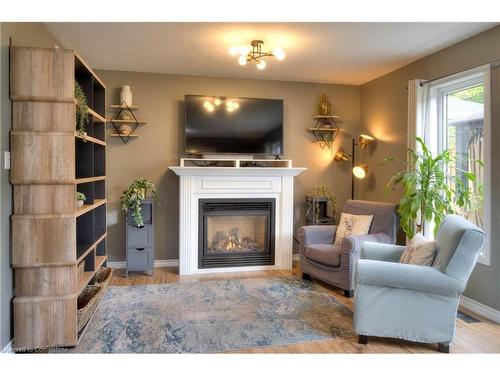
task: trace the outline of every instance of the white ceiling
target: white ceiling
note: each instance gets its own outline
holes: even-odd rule
[[[95,69],[101,69],[261,79],[352,84],[362,84],[446,47],[493,27],[495,23],[45,23],[49,30],[66,48],[75,48]],[[260,71],[252,64],[239,66],[235,57],[227,53],[231,45],[248,45],[252,39],[263,39],[266,50],[281,47],[287,52],[285,61],[268,60],[267,69]]]

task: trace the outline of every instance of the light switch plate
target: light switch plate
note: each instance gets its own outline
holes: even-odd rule
[[[6,170],[10,170],[11,166],[11,156],[10,151],[5,151],[4,154],[4,169]]]

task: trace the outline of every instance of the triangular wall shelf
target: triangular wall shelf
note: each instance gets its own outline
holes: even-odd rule
[[[120,137],[122,141],[126,144],[130,138],[139,136],[134,132],[139,125],[145,125],[147,122],[138,120],[137,119],[133,111],[140,109],[136,106],[128,106],[124,101],[119,105],[110,105],[110,108],[116,109],[116,111],[111,119],[108,119],[107,122],[112,124],[116,132],[109,135],[112,137]],[[132,128],[127,134],[120,132],[120,127],[125,124],[130,124]],[[124,113],[128,113],[130,117],[129,119],[123,119],[122,117]]]

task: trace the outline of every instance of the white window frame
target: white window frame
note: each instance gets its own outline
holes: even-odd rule
[[[486,65],[440,79],[432,82],[429,90],[430,102],[435,104],[435,109],[437,117],[436,127],[432,127],[431,132],[432,136],[437,136],[437,148],[438,152],[444,150],[446,143],[443,134],[446,118],[445,95],[451,92],[470,86],[476,85],[482,82],[484,86],[484,118],[483,123],[484,145],[484,180],[483,184],[484,190],[484,206],[483,213],[484,227],[483,229],[486,234],[488,239],[485,247],[478,257],[478,263],[490,266],[491,262],[491,248],[490,244],[491,232],[491,164],[492,160],[491,155],[491,69],[490,65]],[[431,233],[434,231],[429,227]],[[432,142],[435,146],[436,142]]]

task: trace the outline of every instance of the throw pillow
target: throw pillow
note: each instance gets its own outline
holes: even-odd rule
[[[344,239],[346,237],[350,235],[361,235],[368,234],[373,217],[373,215],[354,215],[346,213],[342,213],[339,224],[337,228],[334,244],[336,245],[340,245]]]
[[[426,239],[421,233],[417,233],[410,241],[403,252],[400,258],[399,262],[401,263],[418,265],[427,266],[431,266],[434,260],[436,253],[436,241]]]

